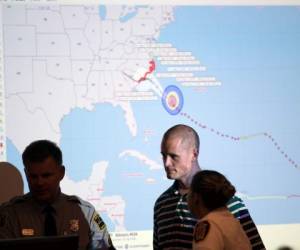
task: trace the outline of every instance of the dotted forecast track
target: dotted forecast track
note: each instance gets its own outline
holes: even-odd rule
[[[263,136],[270,141],[280,154],[294,167],[298,169],[300,168],[299,164],[298,164],[284,151],[280,145],[274,138],[272,135],[266,132],[262,133],[258,133],[253,135],[243,136],[234,136],[223,133],[213,128],[209,128],[209,127],[201,123],[192,117],[188,114],[184,112],[183,112],[179,114],[189,120],[197,126],[203,129],[205,129],[221,137],[233,140],[234,141],[238,141],[250,139],[254,137],[261,136]]]

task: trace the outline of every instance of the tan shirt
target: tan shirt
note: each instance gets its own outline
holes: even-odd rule
[[[193,246],[193,250],[250,250],[252,249],[248,238],[247,237],[238,220],[234,218],[232,214],[225,207],[214,210],[208,214],[198,222],[195,228],[194,235]]]
[[[69,196],[62,193],[52,205],[55,211],[54,215],[56,222],[57,231],[58,235],[70,235],[74,234],[79,235],[79,249],[105,249],[109,249],[111,242],[106,226],[91,204],[75,196]],[[0,238],[12,238],[25,237],[42,236],[44,233],[44,226],[45,214],[43,210],[45,206],[38,203],[34,200],[30,194],[26,194],[26,195],[18,197],[5,204],[0,207]]]

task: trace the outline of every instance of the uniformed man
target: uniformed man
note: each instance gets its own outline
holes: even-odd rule
[[[108,231],[105,224],[93,206],[88,202],[83,200],[76,196],[70,196],[62,193],[60,189],[60,182],[63,178],[66,170],[62,164],[62,152],[55,143],[47,140],[39,140],[30,144],[25,150],[22,155],[24,169],[28,183],[30,192],[22,196],[17,197],[6,203],[0,207],[0,238],[9,238],[28,237],[50,235],[79,235],[79,249],[89,249],[93,250],[104,249],[115,249],[112,244]]]

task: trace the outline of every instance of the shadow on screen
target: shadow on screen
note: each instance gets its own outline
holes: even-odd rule
[[[3,250],[58,250],[62,249],[67,250],[78,250],[78,243],[79,237],[76,235],[70,235],[66,236],[58,236],[36,237],[31,237],[12,239],[6,239],[0,240],[0,249]]]

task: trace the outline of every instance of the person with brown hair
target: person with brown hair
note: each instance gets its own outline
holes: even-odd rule
[[[195,174],[192,181],[188,196],[188,205],[191,212],[200,220],[195,226],[193,244],[193,250],[211,249],[212,250],[248,250],[252,249],[248,238],[239,222],[229,211],[226,205],[236,192],[235,187],[228,181],[224,175],[216,171],[208,170],[203,170]]]

